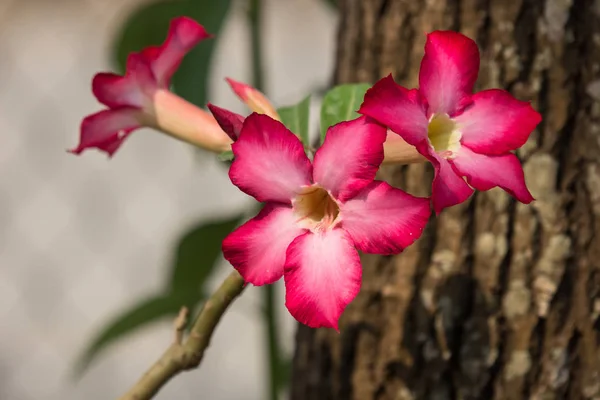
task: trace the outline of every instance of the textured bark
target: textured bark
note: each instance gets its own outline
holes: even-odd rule
[[[392,72],[399,83],[415,88],[426,32],[438,29],[459,30],[479,42],[482,58],[478,89],[497,87],[508,89],[519,99],[531,101],[544,120],[518,154],[523,162],[528,184],[537,200],[530,205],[519,204],[499,189],[475,194],[467,203],[446,210],[431,222],[421,240],[396,257],[364,256],[363,290],[342,316],[341,333],[298,327],[291,393],[294,400],[349,399],[600,399],[600,360],[598,316],[600,312],[600,39],[600,1],[583,0],[340,0],[341,21],[335,82],[373,81]],[[428,195],[432,174],[429,164],[383,169],[380,176],[414,194]]]

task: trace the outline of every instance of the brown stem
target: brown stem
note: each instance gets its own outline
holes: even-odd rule
[[[119,398],[119,400],[149,400],[172,378],[180,372],[198,367],[208,346],[214,330],[222,316],[234,299],[240,295],[244,288],[245,282],[238,272],[234,270],[206,302],[196,319],[184,344],[178,343],[177,336],[175,341],[128,392]],[[182,319],[182,314],[179,315],[178,322]]]

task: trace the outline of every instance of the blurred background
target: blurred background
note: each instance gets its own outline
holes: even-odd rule
[[[211,221],[234,218],[250,206],[251,200],[228,182],[226,165],[210,154],[201,154],[189,146],[149,130],[136,131],[111,160],[97,151],[88,151],[78,158],[64,151],[77,143],[81,118],[101,109],[90,91],[91,77],[98,71],[118,71],[118,59],[125,50],[123,31],[150,2],[144,0],[0,0],[0,345],[0,400],[108,399],[120,396],[173,340],[171,308],[148,313],[147,309],[132,314],[138,319],[111,332],[110,337],[78,364],[93,341],[126,313],[160,296],[176,261],[177,248],[189,232]],[[321,0],[263,0],[260,20],[265,92],[277,106],[297,103],[307,94],[328,85],[333,67],[337,18],[335,8]],[[268,357],[261,288],[251,287],[223,318],[200,369],[176,377],[156,398],[160,399],[269,399]],[[248,26],[248,0],[233,0],[223,16],[218,37],[209,63],[207,88],[191,87],[192,92],[205,91],[211,102],[244,114],[249,113],[230,91],[223,78],[227,76],[251,83],[251,43]],[[295,323],[283,306],[282,285],[278,285],[277,318],[282,360],[291,356]],[[231,267],[219,257],[202,290],[209,291],[229,273]],[[167,29],[149,22],[144,29],[162,40]],[[204,20],[201,6],[195,19],[208,26],[216,21]]]

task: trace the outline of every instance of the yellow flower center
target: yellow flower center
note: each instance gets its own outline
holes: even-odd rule
[[[442,156],[446,158],[451,158],[460,147],[461,132],[457,128],[457,124],[446,114],[434,114],[431,118],[428,125],[428,138],[435,151]]]
[[[303,227],[315,231],[319,231],[327,229],[333,226],[337,219],[340,211],[338,204],[331,196],[328,191],[317,185],[313,185],[308,187],[303,188],[293,201],[293,206],[294,212],[299,218],[298,223]]]

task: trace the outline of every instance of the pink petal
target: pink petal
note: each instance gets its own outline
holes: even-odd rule
[[[427,139],[427,134],[428,120],[419,96],[417,91],[410,91],[396,84],[391,75],[381,79],[371,88],[365,94],[364,100],[358,112],[374,119],[380,123],[388,127],[393,131],[398,134],[407,142],[412,145],[416,145]]]
[[[303,146],[299,139],[282,124],[265,115],[253,113],[245,121],[238,140],[231,146],[235,157],[230,169],[229,174],[231,181],[243,191],[256,198],[259,202],[271,201],[291,204],[291,200],[302,186],[311,185],[312,166],[304,151]]]
[[[360,250],[367,253],[382,254],[397,254],[410,245],[419,238],[430,216],[430,203],[428,198],[421,198],[412,196],[381,181],[374,181],[364,189],[357,196],[343,204],[340,211],[342,226],[353,240],[355,246]]]
[[[291,207],[267,203],[257,216],[247,222],[228,235],[223,242],[222,247],[224,256],[242,276],[245,281],[258,286],[272,283],[278,280],[283,274],[287,248],[294,239],[306,231],[298,227]]]
[[[100,73],[95,76],[92,82],[92,89],[95,96],[100,102],[107,106],[112,108],[121,107],[143,107],[145,98],[156,89],[156,83],[148,65],[141,55],[133,53],[129,55],[126,68],[126,73],[124,77],[110,73]]]
[[[235,142],[238,138],[240,134],[244,121],[244,117],[238,114],[223,108],[214,105],[209,103],[207,106],[220,126],[223,131]]]
[[[432,185],[432,205],[437,215],[445,208],[459,204],[467,200],[474,190],[466,183],[464,179],[457,174],[448,160],[437,155],[433,150],[423,148],[418,150],[428,158],[434,167],[435,173]]]
[[[133,108],[122,108],[118,109],[104,110],[88,116],[82,121],[80,131],[80,144],[69,152],[79,154],[89,148],[96,148],[107,153],[111,157],[131,132],[141,126],[140,119],[141,112],[137,109]]]
[[[532,108],[529,102],[519,101],[503,90],[493,89],[479,92],[472,96],[473,104],[461,114],[454,118],[457,123],[462,134],[461,139],[462,144],[481,154],[502,154],[520,147],[526,142],[530,134],[541,120],[541,115]]]
[[[534,200],[526,185],[523,170],[518,159],[514,154],[510,153],[502,155],[484,155],[476,153],[464,146],[459,151],[453,163],[457,170],[466,177],[470,185],[479,190],[485,191],[497,186],[505,190],[522,203],[528,204]]]
[[[337,199],[344,201],[355,195],[372,181],[384,157],[383,144],[386,138],[386,129],[369,118],[363,116],[353,120],[339,123],[329,128],[323,144],[317,151],[314,157],[313,172],[314,181],[329,191]]]
[[[179,17],[172,20],[170,25],[168,34],[164,43],[158,47],[152,47],[144,50],[143,55],[150,63],[153,72],[160,88],[168,88],[170,79],[179,66],[184,56],[202,40],[212,37],[206,31],[203,26],[192,19],[187,17]]]
[[[307,233],[296,238],[288,248],[284,276],[286,288],[286,306],[292,315],[300,322],[314,328],[321,327],[329,327],[337,330],[339,317],[348,304],[353,300],[360,290],[362,268],[358,254],[353,245],[351,240],[343,230],[338,229],[317,234]]]
[[[429,113],[445,113],[451,116],[460,111],[468,102],[478,75],[480,61],[478,48],[475,42],[469,38],[457,32],[447,31],[436,31],[428,34],[425,49],[425,54],[422,60],[419,76],[420,91],[429,103]]]
[[[280,120],[277,111],[265,95],[255,88],[245,83],[234,80],[230,78],[225,78],[231,88],[238,97],[247,105],[250,110],[261,114],[265,114],[276,120]]]

